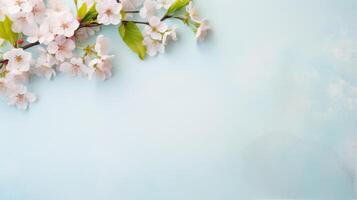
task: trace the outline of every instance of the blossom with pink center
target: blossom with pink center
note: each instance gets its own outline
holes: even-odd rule
[[[73,58],[69,61],[71,62],[66,62],[62,63],[59,67],[59,71],[60,71],[69,75],[72,77],[80,76],[88,76],[89,73],[91,73],[91,71],[89,67],[84,64],[83,59],[79,58]]]
[[[71,58],[72,56],[72,52],[75,48],[75,44],[74,41],[63,36],[57,36],[53,42],[49,43],[47,49],[50,54],[54,54],[56,59],[60,61],[64,61],[67,58]]]
[[[79,26],[80,25],[79,23],[70,12],[63,12],[57,16],[56,20],[54,20],[56,23],[53,29],[55,34],[67,36],[65,37],[72,37]]]
[[[30,68],[30,64],[32,59],[32,55],[22,49],[20,49],[16,48],[9,51],[4,54],[4,59],[9,61],[7,62],[6,68],[10,73],[15,74],[20,74],[26,72],[28,72]]]
[[[97,59],[93,59],[89,64],[89,66],[95,71],[93,71],[96,76],[103,81],[106,80],[112,76],[112,60],[113,56],[102,56],[102,57]],[[90,79],[93,74],[94,73],[90,74]]]
[[[8,96],[8,103],[9,105],[13,105],[20,109],[25,110],[26,110],[31,103],[35,102],[37,98],[36,97],[33,93],[28,92],[27,88],[25,86],[21,85],[17,85],[10,89],[10,92]]]
[[[157,40],[161,40],[163,36],[163,32],[164,34],[166,32],[168,28],[167,25],[163,22],[161,22],[160,18],[159,18],[155,16],[151,18],[150,18],[149,22],[149,26],[145,26],[145,34],[150,36],[152,39]]]
[[[96,8],[96,9],[98,12],[98,18],[97,16],[98,23],[106,25],[112,24],[115,25],[119,24],[121,21],[121,16],[122,4],[116,2],[118,1],[115,0],[104,0],[102,1],[97,3]]]

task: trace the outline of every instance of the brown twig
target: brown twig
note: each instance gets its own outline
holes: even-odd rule
[[[170,15],[166,15],[168,16],[164,16],[161,20],[162,21],[164,21],[168,19],[178,19],[184,21],[185,19],[181,17],[172,16]]]
[[[37,40],[37,42],[28,44],[22,47],[21,48],[25,50],[26,49],[31,48],[31,47],[39,45],[40,44]]]
[[[131,14],[135,14],[141,12],[139,11],[125,11],[125,13]]]
[[[125,23],[132,22],[138,24],[150,25],[149,24],[148,22],[132,21],[124,20],[121,22]]]

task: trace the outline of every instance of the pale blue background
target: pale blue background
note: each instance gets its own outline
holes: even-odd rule
[[[182,25],[178,42],[169,46],[167,55],[141,61],[124,46],[114,27],[105,29],[103,33],[112,39],[112,52],[116,55],[115,76],[107,82],[72,79],[61,75],[53,81],[34,80],[30,89],[39,95],[40,101],[27,112],[21,112],[0,102],[0,196],[1,200],[190,200],[226,200],[272,198],[352,199],[355,194],[352,177],[346,170],[338,155],[340,143],[356,134],[357,105],[354,101],[357,96],[354,90],[357,85],[357,63],[354,58],[338,59],[331,53],[331,49],[346,48],[339,38],[349,37],[346,53],[354,55],[357,36],[357,0],[270,0],[196,0],[200,12],[210,20],[213,31],[207,42],[197,45],[190,30]],[[337,99],[329,95],[329,86],[342,80],[346,81],[347,87]]]

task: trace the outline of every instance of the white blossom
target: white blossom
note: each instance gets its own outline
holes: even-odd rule
[[[65,38],[64,36],[57,36],[53,42],[49,43],[48,47],[47,48],[48,52],[55,55],[56,59],[60,61],[64,61],[67,58],[71,58],[72,56],[72,52],[75,48],[75,44],[73,40]]]
[[[10,14],[13,14],[21,12],[30,12],[32,10],[32,6],[33,6],[31,1],[27,0],[7,0],[7,9]]]
[[[155,40],[148,36],[147,35],[144,39],[143,43],[147,48],[147,52],[150,56],[154,56],[158,54],[159,53],[164,53],[165,51],[165,46],[159,40]]]
[[[40,77],[43,77],[49,80],[53,77],[56,76],[56,72],[53,67],[57,64],[57,60],[55,59],[53,55],[49,54],[46,49],[45,49],[41,47],[38,48],[39,56],[35,64],[34,63],[33,73]]]
[[[71,37],[73,36],[75,31],[79,26],[80,25],[78,21],[74,18],[72,14],[68,12],[62,12],[58,17],[57,21],[53,23],[55,24],[54,29],[53,29],[55,34],[67,36],[65,37]]]
[[[165,28],[165,32],[164,30],[161,34],[160,32],[160,37],[155,37],[159,39],[155,39],[151,34],[147,34],[144,38],[143,44],[147,47],[147,52],[150,56],[154,56],[158,54],[159,53],[164,53],[165,51],[165,45],[167,45],[168,41],[171,40],[177,40],[177,35],[176,31],[177,27],[175,26],[173,26],[173,27],[169,29],[168,27]]]
[[[198,11],[194,6],[192,0],[186,8],[187,13],[188,12],[191,19],[193,21],[197,23],[201,23],[201,19],[200,21]]]
[[[51,54],[47,51],[48,50],[42,47],[38,47],[37,49],[38,51],[39,57],[38,55],[37,62],[42,63],[47,63],[52,66],[58,64],[58,60]]]
[[[96,40],[95,50],[99,56],[103,56],[108,54],[109,50],[109,43],[110,43],[109,39],[104,37],[103,35],[99,35]]]
[[[30,64],[32,59],[32,55],[22,49],[12,49],[4,54],[4,59],[8,60],[6,67],[7,70],[14,74],[20,74],[24,72],[28,72],[30,68]]]
[[[8,96],[8,103],[9,105],[13,105],[20,109],[25,110],[28,108],[29,104],[35,102],[37,98],[36,97],[35,95],[29,92],[28,92],[26,87],[22,85],[17,85],[10,89],[10,93]]]
[[[80,75],[84,76],[88,76],[89,72],[90,74],[90,68],[84,64],[82,58],[70,58],[72,59],[68,62],[65,62],[60,65],[58,70],[69,75],[72,77],[80,76]]]
[[[163,22],[161,22],[161,21],[158,17],[154,16],[155,17],[151,17],[149,21],[149,26],[145,26],[145,34],[150,36],[152,39],[157,40],[161,40],[163,36],[163,35],[167,30],[168,29],[167,25]]]
[[[75,38],[79,40],[79,41],[83,41],[87,39],[91,36],[92,36],[101,29],[99,28],[101,27],[85,27],[78,29],[75,33]]]
[[[29,72],[25,72],[20,74],[9,73],[5,76],[6,82],[7,80],[8,85],[12,86],[13,85],[25,85],[29,83],[29,78],[30,73]]]
[[[27,39],[28,42],[33,43],[38,41],[41,44],[48,44],[52,41],[54,40],[56,34],[54,33],[53,32],[53,31],[49,22],[44,21],[46,22],[41,23],[41,24],[34,32],[34,34],[28,36]]]
[[[90,78],[92,77],[93,73],[99,78],[104,81],[105,80],[106,80],[112,76],[112,64],[111,59],[112,61],[113,56],[102,56],[102,57],[97,59],[93,59],[89,64],[89,66],[93,69],[95,70],[90,74]]]
[[[141,8],[139,13],[142,18],[149,19],[154,16],[155,16],[156,12],[157,4],[155,1],[151,0],[145,0],[143,7]]]
[[[45,79],[49,80],[53,79],[51,78],[56,76],[56,72],[51,65],[48,64],[50,63],[37,63],[37,64],[33,70],[33,74],[34,72],[37,76],[47,78]]]
[[[168,40],[170,39],[174,41],[178,40],[177,39],[177,32],[176,34],[177,27],[175,26],[173,26],[170,30],[166,31],[163,35],[162,43],[165,45],[166,45]]]
[[[98,18],[98,23],[106,25],[112,24],[115,25],[119,24],[121,21],[121,14],[122,4],[116,2],[116,0],[104,0],[101,2],[97,3],[96,8],[97,12],[98,10],[98,15],[97,20]]]
[[[112,55],[108,55],[109,51],[109,43],[110,43],[109,39],[104,37],[103,35],[99,35],[96,40],[96,44],[94,46],[94,54],[87,55],[85,58],[86,63],[87,63],[91,70],[88,75],[91,80],[94,74],[97,77],[102,80],[106,80],[112,76],[112,60],[114,56]]]
[[[166,9],[166,10],[170,8],[171,6],[175,1],[176,0],[157,0],[157,4],[156,8],[159,9],[163,8]]]
[[[44,0],[30,0],[33,2],[33,6],[31,11],[31,15],[32,14],[34,18],[37,23],[42,23],[45,17],[46,9],[45,5],[43,1]]]
[[[70,10],[63,2],[63,0],[48,0],[48,8],[49,8],[48,12],[69,12]]]
[[[207,20],[203,20],[205,21],[202,21],[198,29],[197,28],[196,37],[198,40],[199,41],[203,41],[206,37],[209,30],[210,29],[208,25],[208,21]]]
[[[35,33],[37,26],[38,25],[34,23],[34,19],[33,15],[27,13],[21,12],[14,14],[11,16],[12,22],[13,20],[12,29],[13,31],[19,33],[23,33],[26,35],[32,35]]]

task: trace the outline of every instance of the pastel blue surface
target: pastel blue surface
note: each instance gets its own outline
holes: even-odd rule
[[[53,81],[34,80],[30,89],[40,96],[40,101],[32,106],[29,112],[22,112],[7,106],[5,102],[0,103],[0,200],[119,200],[223,200],[278,198],[327,199],[351,199],[356,196],[351,176],[346,170],[337,153],[341,142],[356,134],[357,104],[357,0],[314,0],[306,1],[284,0],[226,0],[212,1],[196,0],[202,16],[209,18],[213,31],[207,42],[197,45],[191,31],[180,25],[179,42],[169,45],[167,54],[141,62],[124,46],[114,27],[105,28],[103,34],[112,39],[112,51],[116,56],[114,77],[106,82],[72,79],[61,75]]]

